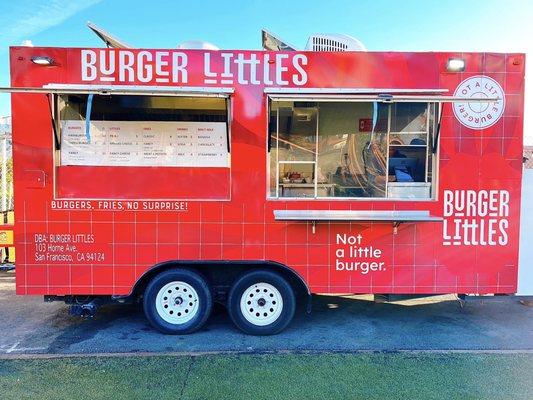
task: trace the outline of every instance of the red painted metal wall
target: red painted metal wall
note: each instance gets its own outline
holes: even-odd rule
[[[128,294],[137,278],[155,263],[170,260],[272,260],[288,265],[302,276],[314,292],[349,293],[508,293],[516,292],[519,236],[525,56],[519,54],[465,53],[287,53],[238,51],[224,52],[258,61],[255,79],[247,75],[239,82],[236,62],[229,66],[234,76],[233,85],[231,129],[231,169],[193,171],[168,168],[54,167],[53,135],[47,98],[44,94],[12,94],[17,268],[17,294]],[[494,79],[506,93],[504,114],[489,128],[472,130],[458,120],[449,104],[443,107],[437,201],[307,200],[267,200],[266,86],[306,87],[321,88],[445,88],[452,94],[463,81],[481,75]],[[15,47],[11,49],[12,87],[40,87],[48,83],[104,84],[98,77],[90,82],[82,80],[81,49]],[[343,210],[426,210],[447,219],[446,232],[442,223],[403,223],[394,235],[391,223],[318,223],[314,234],[310,222],[275,222],[272,211],[283,209]],[[122,81],[118,70],[111,74],[113,84],[206,86],[205,54],[209,54],[209,74],[216,74],[217,83],[210,86],[219,86],[225,63],[219,52],[187,50],[187,83],[156,83],[155,66],[150,82],[144,82],[132,75],[132,80]],[[476,196],[483,190],[509,193],[501,214],[468,216],[468,210],[453,210],[445,216],[445,191],[474,191]],[[361,235],[359,246],[380,250],[380,257],[361,259],[383,263],[381,270],[363,272],[337,269],[338,249],[350,250],[338,243],[338,234]],[[465,72],[447,73],[445,64],[450,57],[463,57],[467,63]],[[44,67],[31,63],[31,56],[52,56],[56,66]],[[494,243],[479,238],[502,227],[506,237]],[[178,190],[180,179],[188,180],[191,176],[203,185]],[[472,232],[463,226],[475,221],[479,237],[471,238]],[[209,201],[189,200],[188,189],[198,198],[206,196]],[[143,59],[158,58],[153,49]],[[306,63],[293,59],[295,55],[304,55]],[[171,57],[163,54],[162,59],[172,65]],[[60,250],[49,251],[49,246],[63,246]],[[302,84],[303,75],[296,65],[305,71],[306,81]],[[135,61],[141,51],[132,50]],[[281,64],[281,76],[275,76]],[[108,55],[115,50],[102,50]]]

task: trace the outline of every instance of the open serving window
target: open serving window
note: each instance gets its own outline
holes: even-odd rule
[[[218,200],[230,198],[230,107],[228,93],[159,93],[152,88],[152,93],[140,94],[128,91],[109,94],[79,92],[57,93],[55,106],[56,146],[56,196],[60,198],[117,198]]]
[[[404,200],[409,199],[430,200],[435,199],[438,161],[438,142],[437,127],[442,96],[401,96],[397,102],[393,97],[370,96],[281,94],[270,94],[269,99],[269,136],[268,140],[269,168],[269,198],[370,198]]]

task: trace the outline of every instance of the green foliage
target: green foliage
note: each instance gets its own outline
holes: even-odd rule
[[[5,194],[7,197],[7,209],[12,211],[13,207],[13,160],[10,156],[6,162],[6,166],[7,192],[6,194],[2,193],[2,187],[0,183],[0,197],[1,200]],[[0,169],[0,182],[1,182],[3,172],[1,166]],[[0,166],[2,165],[3,160],[0,155]]]

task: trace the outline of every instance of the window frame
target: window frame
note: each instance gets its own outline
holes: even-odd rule
[[[52,191],[54,200],[125,200],[120,198],[80,197],[66,197],[58,195],[58,181],[57,176],[59,167],[64,167],[60,164],[61,158],[61,128],[59,106],[60,96],[71,94],[92,94],[106,96],[116,95],[155,96],[184,97],[220,97],[225,98],[227,117],[227,143],[229,160],[227,167],[218,167],[229,170],[229,193],[227,198],[222,199],[214,198],[162,198],[157,200],[202,201],[231,201],[233,184],[232,179],[232,134],[231,130],[233,119],[233,100],[234,88],[194,87],[172,87],[150,86],[133,86],[121,85],[109,86],[58,84],[49,84],[40,89],[33,89],[29,92],[45,93],[50,95],[52,124],[56,128],[52,130],[52,139],[55,144],[52,149],[53,174],[52,178],[53,186]],[[93,168],[93,166],[73,166],[77,168]],[[114,166],[114,168],[129,168],[126,166]],[[140,198],[137,200],[154,200],[149,198]],[[157,167],[161,168],[174,168],[172,167]],[[146,167],[133,167],[137,169]],[[57,131],[57,140],[55,133]]]
[[[266,130],[267,134],[266,141],[266,201],[363,201],[434,202],[438,201],[440,139],[440,135],[437,136],[438,123],[442,113],[442,103],[460,99],[449,96],[435,96],[407,95],[395,96],[344,94],[349,92],[343,91],[333,94],[312,94],[308,91],[297,93],[273,90],[277,88],[266,89]],[[389,104],[387,123],[387,147],[386,156],[387,170],[389,166],[389,153],[392,103],[427,103],[427,110],[434,109],[432,133],[430,133],[430,112],[427,113],[426,145],[424,182],[431,184],[430,197],[426,198],[388,197],[388,170],[386,176],[385,197],[352,197],[318,196],[318,164],[319,154],[318,150],[320,109],[320,102],[351,102],[372,103],[376,101],[382,103]],[[316,142],[315,147],[316,153],[315,162],[303,161],[299,163],[314,163],[314,192],[312,197],[281,197],[279,189],[279,152],[276,150],[276,179],[275,196],[272,196],[272,189],[270,185],[271,177],[271,161],[272,141],[270,137],[270,118],[272,109],[271,105],[273,101],[300,102],[312,102],[317,103]],[[279,107],[276,112],[276,146],[278,142],[277,137],[279,133]],[[431,152],[431,167],[432,177],[431,182],[427,182],[429,166],[429,158]],[[432,93],[440,91],[431,89]],[[428,142],[431,136],[432,142]]]

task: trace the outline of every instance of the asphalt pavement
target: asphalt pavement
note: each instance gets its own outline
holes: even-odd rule
[[[463,308],[451,297],[420,299],[397,303],[374,303],[366,297],[313,296],[313,312],[309,315],[302,311],[298,313],[289,328],[276,336],[256,337],[243,334],[234,327],[223,307],[215,307],[213,314],[205,327],[195,334],[184,336],[166,336],[152,329],[145,320],[141,307],[116,305],[102,307],[94,318],[86,319],[69,316],[67,306],[60,302],[44,303],[41,296],[15,296],[14,272],[0,272],[0,356],[27,354],[80,354],[103,353],[170,352],[217,352],[221,351],[254,352],[277,351],[335,351],[348,352],[366,350],[374,351],[433,350],[533,351],[533,307],[525,306],[513,298],[503,298],[499,301],[481,302],[467,302]]]

